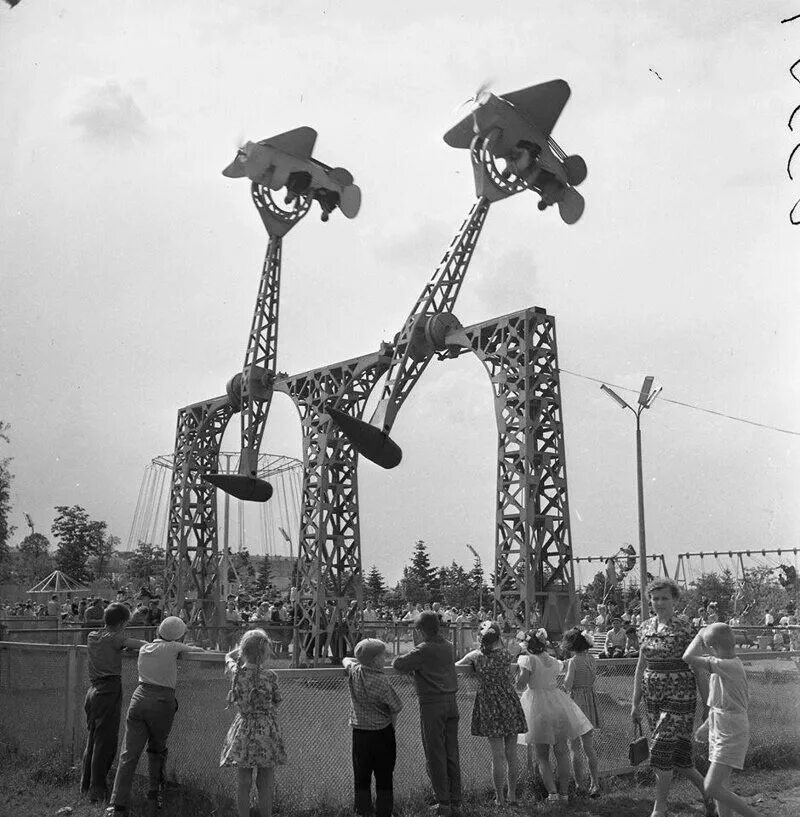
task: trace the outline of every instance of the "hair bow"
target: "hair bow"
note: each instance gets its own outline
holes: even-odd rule
[[[547,631],[543,628],[539,628],[535,634],[537,639],[543,643],[547,643],[549,639]]]

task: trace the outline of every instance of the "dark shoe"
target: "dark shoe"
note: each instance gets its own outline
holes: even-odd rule
[[[719,812],[718,812],[715,800],[711,799],[704,798],[705,813],[705,817],[719,817]]]
[[[90,803],[96,803],[105,802],[109,799],[109,795],[108,791],[104,789],[102,790],[90,789],[88,792],[88,798]]]

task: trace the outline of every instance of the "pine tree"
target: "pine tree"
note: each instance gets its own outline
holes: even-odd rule
[[[438,579],[437,570],[432,566],[425,542],[419,539],[415,544],[411,564],[409,571],[410,576],[417,579],[422,586],[429,591],[438,584],[437,579]]]
[[[485,581],[484,572],[480,557],[475,555],[473,566],[467,575],[467,579],[471,592],[469,605],[473,607],[478,608],[489,602],[489,591]]]
[[[375,565],[372,565],[366,579],[366,597],[372,604],[380,605],[387,590],[384,578]]]
[[[265,555],[261,563],[256,577],[254,582],[253,589],[258,593],[262,595],[269,594],[272,588],[272,574],[270,561],[268,555]]]

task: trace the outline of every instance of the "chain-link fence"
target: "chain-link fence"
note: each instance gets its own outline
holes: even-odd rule
[[[351,801],[352,784],[348,686],[343,669],[283,669],[275,664],[283,697],[278,714],[287,740],[288,764],[277,770],[277,796],[298,806],[326,802],[342,805]],[[83,700],[88,684],[85,647],[0,643],[0,738],[31,752],[56,747],[75,760],[81,754],[86,735]],[[230,798],[236,789],[232,770],[218,768],[220,748],[234,713],[225,709],[228,688],[220,653],[193,655],[180,663],[177,690],[179,708],[169,742],[169,776],[181,784],[201,789],[213,798]],[[788,747],[789,752],[800,744],[800,653],[743,655],[750,683],[751,754]],[[629,717],[635,659],[616,659],[599,662],[596,690],[602,723],[595,738],[601,766],[605,774],[625,771],[631,730]],[[401,796],[428,790],[413,679],[388,670],[390,680],[405,704],[397,723],[398,760],[395,775],[395,791]],[[474,678],[461,677],[459,688],[461,770],[467,788],[491,789],[490,755],[486,739],[470,736],[470,721],[477,684]],[[126,706],[137,680],[135,657],[123,662],[123,686]]]

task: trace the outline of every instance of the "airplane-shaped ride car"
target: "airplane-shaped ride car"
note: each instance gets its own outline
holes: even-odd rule
[[[332,168],[311,157],[318,133],[310,127],[304,126],[255,143],[249,141],[239,148],[235,158],[223,171],[224,176],[232,178],[248,177],[251,181],[275,191],[285,187],[287,205],[300,196],[307,196],[319,202],[322,212],[322,220],[327,221],[331,212],[338,206],[345,216],[352,219],[358,214],[361,201],[361,190],[353,181],[352,173],[341,167]]]
[[[584,159],[577,155],[567,155],[557,144],[550,135],[570,95],[569,84],[559,79],[497,96],[483,89],[473,98],[474,107],[469,114],[445,134],[444,141],[452,147],[470,149],[476,134],[487,139],[487,147],[495,159],[505,163],[504,178],[517,177],[541,197],[538,207],[542,210],[557,203],[562,220],[571,225],[581,217],[586,202],[575,188],[586,178],[587,168]]]

